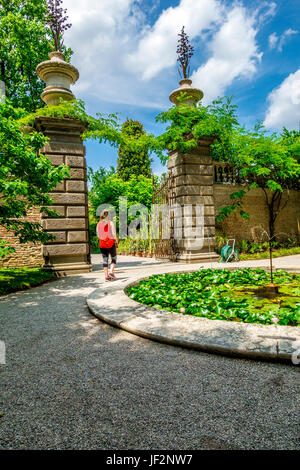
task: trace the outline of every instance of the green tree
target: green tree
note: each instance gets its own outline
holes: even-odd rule
[[[41,62],[48,59],[49,52],[54,51],[54,43],[50,28],[46,23],[48,14],[46,0],[0,0],[0,80],[5,81],[7,96],[11,101],[14,106],[25,108],[27,110],[32,111],[43,104],[40,97],[44,85],[38,77],[35,71],[36,66]],[[63,52],[68,60],[73,52],[72,51],[64,47]]]
[[[41,133],[33,132],[24,135],[21,131],[17,120],[24,116],[24,111],[15,109],[9,104],[0,104],[0,221],[0,225],[17,235],[21,243],[30,241],[35,242],[45,242],[53,237],[44,232],[41,225],[24,219],[29,209],[33,207],[39,207],[41,212],[51,215],[55,215],[54,211],[47,208],[53,202],[48,194],[56,185],[69,175],[67,168],[62,166],[54,167],[46,156],[38,153],[47,140]],[[12,250],[3,239],[0,248],[0,257],[5,255]]]
[[[102,204],[112,204],[115,208],[118,216],[119,204],[119,197],[123,196],[127,197],[128,208],[135,204],[139,203],[144,205],[149,209],[151,209],[153,189],[153,183],[152,178],[147,178],[144,176],[139,176],[133,175],[129,180],[125,181],[115,173],[113,167],[109,170],[99,167],[101,168],[95,171],[89,169],[88,179],[92,184],[89,193],[89,199],[91,206],[91,212],[95,215],[98,207]]]
[[[147,178],[151,178],[151,161],[149,157],[149,149],[144,145],[143,139],[140,138],[147,135],[146,134],[143,128],[143,125],[139,122],[128,118],[122,126],[121,133],[122,142],[119,147],[118,156],[117,175],[125,181],[129,180],[133,175],[137,176],[141,175]]]
[[[127,198],[127,208],[129,209],[132,205],[140,203],[147,207],[150,211],[152,202],[153,188],[153,183],[152,178],[147,178],[143,176],[139,176],[133,175],[129,180],[125,181],[118,176],[113,167],[108,170],[101,167],[94,172],[90,167],[88,175],[91,186],[89,192],[90,214],[90,236],[94,251],[98,250],[98,240],[96,234],[96,226],[100,218],[95,216],[98,207],[103,204],[110,204],[114,206],[117,218],[116,222],[118,228],[119,214],[119,198],[122,196]],[[129,216],[127,222],[131,222]]]
[[[268,134],[262,125],[257,125],[254,130],[235,135],[233,140],[235,148],[233,159],[234,166],[239,170],[245,185],[248,190],[255,187],[259,187],[264,194],[269,216],[268,225],[269,231],[269,235],[272,239],[275,234],[275,223],[279,213],[283,211],[287,204],[289,199],[289,190],[299,188],[300,167],[299,154],[297,157],[297,147],[299,150],[300,136],[295,133],[288,134],[285,132],[279,136],[277,133]],[[242,197],[247,192],[243,191]]]

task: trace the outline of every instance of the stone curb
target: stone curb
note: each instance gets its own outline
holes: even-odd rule
[[[300,349],[300,328],[287,326],[250,324],[236,323],[220,320],[212,320],[175,313],[145,306],[130,299],[125,292],[128,287],[149,276],[143,276],[139,275],[126,282],[120,280],[107,284],[91,293],[87,298],[87,304],[90,311],[98,318],[113,326],[142,337],[168,344],[195,349],[203,351],[245,358],[279,361],[289,361],[292,365],[292,357],[295,352]],[[173,267],[168,273],[175,272]]]

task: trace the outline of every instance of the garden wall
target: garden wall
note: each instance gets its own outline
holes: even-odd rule
[[[259,225],[268,230],[268,210],[266,204],[264,192],[260,188],[255,188],[245,195],[243,199],[243,208],[250,216],[249,220],[244,219],[237,213],[231,215],[220,224],[216,224],[216,229],[221,229],[225,232],[227,236],[232,237],[239,241],[243,239],[248,240],[254,240],[251,232],[251,228]],[[289,200],[283,211],[279,214],[275,224],[275,228],[277,232],[285,232],[293,237],[298,233],[300,225],[300,191],[291,190]],[[216,214],[222,206],[231,204],[230,194],[244,188],[243,186],[235,186],[228,184],[214,184],[214,195]],[[287,194],[288,193],[284,192],[282,202],[286,200]]]
[[[15,249],[15,253],[11,253],[0,261],[0,267],[40,267],[44,265],[44,259],[42,253],[42,243],[31,243],[20,244],[18,239],[13,232],[9,232],[2,226],[0,226],[0,240],[7,240],[11,246]],[[28,212],[27,219],[31,222],[36,223],[40,223],[40,213],[39,208],[33,208]]]

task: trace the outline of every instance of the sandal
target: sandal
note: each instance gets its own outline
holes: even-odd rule
[[[111,279],[112,278],[114,280],[116,280],[116,277],[114,273],[109,273],[108,277],[109,275]]]

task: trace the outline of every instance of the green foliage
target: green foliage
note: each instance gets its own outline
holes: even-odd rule
[[[231,158],[232,146],[232,135],[239,127],[236,115],[236,106],[231,104],[232,98],[225,97],[219,100],[213,101],[212,105],[205,107],[200,103],[196,106],[192,106],[186,105],[183,101],[185,96],[182,96],[182,102],[177,106],[171,107],[168,111],[161,113],[156,117],[156,121],[164,124],[169,123],[164,133],[157,138],[157,148],[161,149],[178,150],[184,153],[190,151],[199,145],[199,140],[204,137],[211,139],[214,143],[212,147],[213,156],[217,160],[224,160],[224,154],[227,159]],[[168,156],[163,156],[161,160],[166,161]]]
[[[9,245],[7,241],[5,240],[0,240],[0,259],[10,254],[15,252],[15,249]]]
[[[269,258],[269,242],[267,241],[260,243],[248,240],[242,240],[236,242],[236,247],[239,253],[239,259],[252,259]],[[299,240],[295,237],[286,237],[277,240],[270,241],[273,249],[273,254],[275,257],[296,254],[300,253]],[[228,237],[225,233],[217,232],[215,238],[215,248],[218,253],[220,253],[223,246],[227,244]],[[253,257],[252,255],[258,255]]]
[[[272,253],[272,257],[274,258],[286,256],[290,256],[300,254],[300,247],[294,247],[290,248],[283,248],[275,249]],[[239,258],[242,262],[243,260],[264,259],[268,259],[269,257],[269,252],[260,250],[258,252],[242,254],[239,255]]]
[[[300,275],[292,275],[278,270],[274,275],[274,281],[279,285],[280,301],[276,303],[273,299],[261,299],[256,291],[257,287],[264,286],[270,282],[270,274],[262,269],[254,269],[246,268],[233,271],[216,269],[205,269],[191,273],[155,275],[141,281],[138,285],[130,287],[127,291],[130,298],[147,305],[172,311],[206,318],[250,323],[273,324],[296,326],[300,324]]]
[[[123,142],[119,145],[118,160],[117,173],[120,178],[126,181],[130,179],[133,175],[137,176],[141,175],[150,178],[151,176],[151,162],[149,156],[149,152],[146,143],[143,139],[145,132],[141,123],[128,118],[122,126],[121,134]],[[145,145],[141,145],[144,141]]]
[[[62,100],[59,105],[51,105],[44,107],[38,109],[34,112],[24,115],[19,121],[19,126],[34,126],[35,118],[42,116],[46,117],[78,119],[86,125],[86,128],[82,135],[83,140],[94,139],[98,141],[99,143],[108,142],[113,146],[118,146],[121,141],[120,130],[116,115],[110,114],[105,117],[102,114],[98,113],[93,117],[86,113],[84,101],[75,99],[67,102]]]
[[[54,278],[54,273],[37,268],[2,268],[0,271],[0,295],[4,295],[16,291],[26,289],[30,287],[36,286]]]
[[[244,179],[245,191],[236,192],[231,195],[232,203],[220,209],[216,218],[219,222],[238,210],[242,218],[249,218],[248,214],[242,209],[243,196],[254,187],[259,187],[264,191],[266,202],[269,212],[269,234],[274,237],[275,221],[279,213],[287,205],[287,199],[283,200],[282,195],[284,189],[290,189],[299,184],[300,168],[300,132],[284,130],[280,135],[276,133],[269,134],[259,122],[253,130],[247,131],[239,125],[236,113],[237,106],[232,104],[232,98],[225,97],[213,102],[210,106],[204,107],[200,103],[194,107],[186,105],[182,102],[179,106],[175,106],[157,116],[156,121],[168,124],[165,132],[157,138],[158,148],[166,148],[171,151],[177,149],[183,152],[188,152],[197,147],[203,136],[212,140],[211,153],[214,160],[232,163]],[[162,159],[167,160],[166,155]]]
[[[136,204],[142,204],[150,210],[151,209],[153,190],[153,182],[151,178],[147,178],[143,176],[132,176],[129,180],[125,181],[116,174],[113,166],[108,170],[101,167],[95,171],[89,168],[88,174],[88,178],[91,184],[89,192],[90,212],[90,234],[94,253],[99,252],[98,245],[98,239],[96,235],[96,226],[99,220],[96,216],[97,207],[103,204],[110,204],[114,206],[116,210],[116,222],[117,228],[119,221],[119,197],[127,197],[127,209]],[[128,224],[132,218],[128,217]]]
[[[48,59],[48,53],[54,50],[54,46],[50,28],[46,24],[47,11],[46,4],[46,0],[2,0],[0,6],[0,80],[4,81],[6,85],[8,97],[14,105],[32,111],[43,104],[40,97],[44,85],[38,77],[35,71],[36,66],[41,62]],[[63,51],[68,61],[72,53],[71,49],[66,49],[64,46]]]
[[[113,173],[113,169],[107,170],[100,168],[99,170],[93,171],[90,167],[88,177],[92,184],[89,193],[89,198],[91,205],[91,210],[94,215],[99,205],[106,203],[115,206],[118,215],[119,197],[123,196],[127,197],[128,208],[135,204],[139,203],[144,205],[149,209],[151,208],[153,189],[152,179],[141,176],[133,176],[126,182],[115,173]]]
[[[15,109],[9,103],[0,105],[0,224],[18,236],[21,243],[29,241],[36,242],[36,241],[45,242],[53,237],[44,232],[40,224],[27,221],[23,219],[31,207],[40,207],[40,211],[52,216],[54,212],[45,207],[51,205],[52,200],[48,194],[56,185],[70,174],[65,166],[54,167],[46,156],[37,153],[44,144],[47,140],[41,133],[33,132],[24,135],[21,131],[17,120],[24,116],[24,110]],[[5,253],[7,246],[1,246],[0,253]]]

